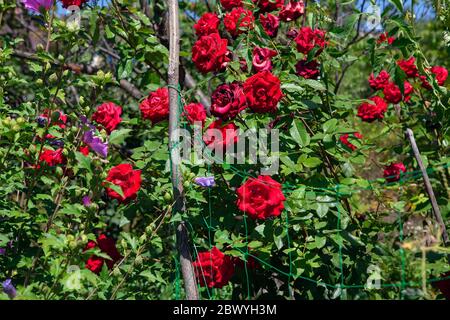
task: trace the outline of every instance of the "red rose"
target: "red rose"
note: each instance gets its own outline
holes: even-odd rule
[[[289,1],[287,5],[283,5],[283,6],[279,14],[279,18],[283,21],[287,21],[287,22],[295,20],[304,14],[305,10],[305,6],[302,0],[298,0],[300,1]]]
[[[224,16],[224,25],[226,29],[233,37],[237,37],[240,34],[245,32],[253,27],[254,18],[252,12],[241,7],[237,7],[239,8],[235,8]]]
[[[319,63],[315,60],[308,62],[307,63],[307,59],[303,59],[305,60],[300,60],[296,65],[296,74],[306,79],[317,79],[320,74],[319,65]]]
[[[89,155],[89,147],[85,146],[80,146],[78,150],[80,152],[84,155],[87,156]]]
[[[390,45],[394,42],[395,38],[393,37],[389,37],[388,33],[387,32],[383,32],[385,33],[380,34],[379,38],[377,40],[377,44],[382,44],[384,42],[388,42],[389,46]]]
[[[120,117],[123,108],[111,102],[106,102],[99,106],[96,111],[92,116],[92,120],[100,124],[105,128],[108,133],[112,132],[122,120]]]
[[[296,42],[298,51],[304,54],[308,54],[313,48],[318,47],[319,49],[316,54],[316,55],[320,54],[327,43],[325,39],[325,35],[326,35],[325,31],[319,29],[313,30],[309,27],[302,27],[294,40]]]
[[[344,144],[347,147],[353,151],[357,149],[357,147],[350,142],[348,141],[349,135],[350,134],[343,134],[339,139],[343,145]],[[355,132],[353,135],[353,137],[358,139],[362,139],[362,135],[358,132]]]
[[[439,86],[443,86],[448,76],[448,72],[446,68],[439,66],[433,66],[432,68],[428,70],[435,75],[436,80]],[[422,75],[418,78],[420,78],[423,87],[430,90],[432,87],[428,81],[427,82],[426,76]]]
[[[407,76],[413,78],[418,76],[418,70],[415,64],[415,58],[413,57],[409,58],[411,59],[405,60],[401,60],[397,61],[398,66],[404,71]]]
[[[358,112],[357,116],[361,118],[362,120],[367,122],[371,122],[377,119],[382,119],[384,118],[384,114],[387,110],[387,104],[382,98],[378,96],[373,97],[369,99],[374,103],[363,102],[358,108]]]
[[[375,90],[379,90],[384,89],[385,86],[389,83],[390,77],[389,73],[384,70],[383,69],[375,79],[373,72],[370,76],[369,79],[369,84],[371,88]]]
[[[241,186],[236,191],[238,196],[237,205],[240,210],[247,213],[250,218],[255,219],[266,219],[270,217],[274,217],[279,216],[284,208],[285,197],[283,194],[281,184],[274,180],[269,176],[261,175],[256,178],[250,178]]]
[[[253,50],[253,56],[252,63],[254,71],[258,72],[263,71],[271,71],[272,67],[271,58],[276,56],[277,52],[273,50],[266,48],[255,47]]]
[[[236,7],[242,7],[242,0],[220,0],[220,2],[223,8],[227,11],[228,11]]]
[[[253,112],[259,113],[272,112],[276,110],[278,103],[283,96],[280,86],[280,80],[269,72],[267,70],[256,74],[246,80],[243,86],[248,105]]]
[[[433,66],[431,69],[431,71],[436,77],[437,82],[439,86],[443,86],[448,76],[448,72],[446,68],[439,66]]]
[[[214,33],[204,36],[200,37],[200,39],[196,41],[192,49],[192,59],[196,66],[199,71],[205,74],[212,71],[213,72],[219,71],[225,68],[228,62],[230,61],[229,54],[227,47],[228,42],[227,39],[222,39],[218,33]]]
[[[84,251],[98,247],[103,252],[107,254],[112,260],[105,259],[97,256],[93,255],[87,260],[85,267],[93,272],[99,274],[105,261],[109,269],[113,268],[114,264],[122,258],[121,254],[117,250],[114,240],[110,238],[103,234],[102,234],[97,238],[97,242],[89,241],[84,250]]]
[[[214,246],[209,252],[200,252],[197,257],[196,261],[193,264],[198,282],[202,286],[207,286],[210,288],[221,288],[229,282],[234,273],[234,266],[232,258],[230,256],[226,255]]]
[[[106,180],[117,186],[121,188],[123,195],[123,197],[116,192],[110,188],[106,188],[107,193],[110,198],[116,199],[120,202],[126,202],[130,200],[135,199],[140,188],[141,184],[141,170],[133,170],[132,165],[128,164],[120,164],[110,169],[107,176]]]
[[[253,0],[254,3],[260,8],[260,12],[264,13],[265,12],[275,11],[283,6],[284,0]]]
[[[77,6],[81,8],[88,0],[61,0],[63,8],[69,8],[71,6]]]
[[[203,14],[202,16],[197,22],[194,26],[195,31],[197,36],[199,37],[213,33],[217,33],[220,21],[216,13],[206,12],[208,13]]]
[[[247,107],[246,100],[243,90],[240,84],[236,82],[229,84],[223,84],[217,87],[215,91],[213,92],[211,100],[211,114],[216,116],[224,120],[232,119],[236,117],[236,115]]]
[[[185,106],[184,107],[184,115],[191,124],[195,124],[195,122],[201,122],[203,127],[206,117],[206,112],[204,106],[200,103],[191,103]]]
[[[383,91],[386,102],[387,101],[394,104],[398,103],[402,100],[402,96],[400,88],[395,84],[395,83],[391,82],[384,87]],[[405,102],[408,102],[410,98],[409,95],[413,91],[413,87],[411,86],[409,82],[405,81],[404,84],[404,90]]]
[[[259,16],[261,24],[263,27],[268,36],[272,37],[276,37],[278,32],[279,22],[279,18],[273,14],[267,13],[266,17],[262,14]]]
[[[55,166],[61,164],[63,164],[67,161],[62,153],[64,149],[60,148],[54,151],[49,149],[44,148],[40,155],[39,160],[39,162],[44,162],[49,166]]]
[[[225,150],[227,146],[238,142],[239,137],[238,136],[238,127],[233,123],[229,123],[225,125],[222,125],[222,120],[220,119],[211,123],[206,130],[204,135],[203,140],[206,146],[211,149],[222,148],[222,150]]]
[[[164,120],[168,119],[169,115],[169,103],[168,88],[164,87],[150,93],[146,99],[142,101],[139,107],[141,111],[142,117],[151,121],[153,125]]]
[[[403,163],[393,163],[388,166],[385,167],[384,174],[384,178],[389,182],[394,182],[400,180],[400,176],[402,172],[405,173],[406,169]]]

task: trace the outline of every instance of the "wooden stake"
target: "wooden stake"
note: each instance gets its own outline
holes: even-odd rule
[[[178,0],[168,0],[169,20],[169,64],[168,68],[169,100],[169,150],[171,157],[171,165],[173,192],[175,201],[174,208],[174,212],[185,212],[185,201],[183,187],[183,178],[179,166],[181,162],[179,149],[176,144],[179,139],[177,130],[179,127],[179,120],[181,111],[179,105],[179,92],[177,88],[179,88],[179,42],[180,38],[179,29],[179,15]],[[189,248],[189,239],[187,230],[184,222],[181,222],[177,229],[177,243],[180,259],[181,270],[184,282],[186,297],[189,300],[199,300],[196,280]]]
[[[430,200],[431,202],[434,215],[441,229],[442,233],[442,237],[446,245],[448,241],[448,236],[444,222],[438,205],[434,193],[432,186],[425,167],[421,158],[421,156],[415,140],[413,132],[411,129],[407,128],[405,132],[406,136],[409,140],[411,144],[412,150],[423,176],[424,184]]]

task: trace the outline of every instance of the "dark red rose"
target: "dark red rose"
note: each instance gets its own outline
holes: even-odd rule
[[[85,146],[80,146],[78,150],[80,152],[84,155],[87,156],[89,155],[89,147]]]
[[[434,282],[434,286],[438,288],[441,292],[445,298],[445,299],[450,300],[450,278],[448,279],[436,281]],[[441,278],[446,278],[450,277],[450,272],[448,272],[441,275]]]
[[[71,6],[77,6],[81,8],[88,0],[61,0],[63,8],[69,8]]]
[[[308,54],[313,48],[318,47],[319,49],[316,54],[317,55],[321,53],[323,49],[327,44],[327,42],[325,39],[326,34],[325,31],[319,29],[313,30],[309,27],[302,27],[294,40],[296,42],[298,51],[304,54]]]
[[[197,22],[194,26],[195,31],[197,36],[199,37],[213,33],[217,33],[220,21],[216,13],[206,12],[208,13],[203,14],[202,16]]]
[[[132,164],[120,164],[110,169],[108,173],[106,180],[117,186],[121,188],[123,195],[123,197],[116,192],[110,188],[106,188],[107,193],[110,198],[116,199],[120,202],[126,202],[130,200],[135,199],[140,188],[141,184],[141,170],[133,170]]]
[[[269,176],[261,175],[256,178],[250,178],[241,186],[236,191],[238,196],[237,205],[240,210],[247,213],[250,218],[255,219],[266,219],[270,217],[274,217],[279,216],[284,208],[285,197],[283,194],[281,184],[274,180]]]
[[[238,7],[242,7],[242,0],[220,0],[220,2],[223,8],[227,11],[228,11],[234,8]]]
[[[98,247],[102,252],[107,254],[112,260],[105,259],[97,256],[93,255],[87,260],[85,267],[93,272],[99,274],[105,261],[109,269],[112,269],[115,263],[119,261],[122,257],[118,251],[115,244],[114,239],[110,238],[103,234],[102,234],[97,238],[97,242],[92,241],[92,240],[88,242],[84,250],[85,251]]]
[[[408,77],[412,78],[417,77],[419,76],[417,66],[416,68],[415,62],[415,58],[413,57],[409,58],[411,59],[405,60],[401,60],[397,61],[398,66],[403,70]]]
[[[198,282],[201,286],[207,286],[210,288],[221,288],[229,282],[234,273],[234,266],[232,258],[230,256],[226,255],[214,246],[209,252],[200,252],[193,264]]]
[[[233,123],[229,123],[223,126],[223,122],[220,118],[210,124],[206,130],[204,135],[203,140],[206,146],[211,149],[215,149],[222,148],[222,150],[225,150],[227,146],[238,142],[239,137],[238,134],[238,127]]]
[[[183,114],[191,124],[195,124],[197,122],[201,122],[202,126],[203,126],[206,119],[206,112],[204,106],[200,103],[191,103],[185,106],[184,107],[184,112]]]
[[[236,82],[229,84],[223,84],[217,87],[215,91],[213,92],[211,100],[211,114],[216,116],[224,120],[232,119],[236,117],[236,115],[247,107],[246,98],[244,94],[243,90],[240,84]]]
[[[96,111],[92,116],[92,120],[96,122],[104,127],[108,133],[112,132],[122,120],[120,116],[122,113],[122,107],[118,106],[111,102],[106,102],[99,106]]]
[[[405,173],[406,169],[403,163],[393,163],[385,167],[384,174],[384,178],[389,182],[394,182],[400,180],[401,173]]]
[[[261,24],[263,27],[268,36],[272,37],[276,37],[278,32],[279,22],[279,18],[273,14],[267,13],[265,17],[262,13],[259,17]]]
[[[150,93],[146,99],[142,101],[139,107],[141,111],[142,117],[151,121],[153,125],[161,121],[168,119],[169,115],[169,105],[168,88],[164,87]]]
[[[39,160],[40,163],[44,162],[49,166],[55,166],[61,164],[65,164],[66,160],[62,152],[63,152],[63,148],[60,148],[54,151],[54,150],[44,148],[40,155]]]
[[[435,77],[437,82],[439,86],[443,86],[448,76],[448,72],[446,68],[439,66],[434,66],[430,69],[428,69]],[[418,78],[420,78],[423,87],[429,90],[433,88],[427,80],[426,76],[422,75]]]
[[[390,77],[389,73],[386,71],[384,70],[383,69],[375,79],[373,72],[370,76],[369,79],[369,84],[372,89],[377,90],[381,90],[389,83]]]
[[[349,134],[344,134],[339,138],[340,142],[353,151],[357,149],[357,147],[350,142],[348,141],[349,137]],[[362,139],[362,135],[358,132],[356,132],[353,134],[353,138]]]
[[[279,14],[279,16],[280,20],[289,22],[295,20],[304,14],[305,10],[305,6],[303,0],[298,0],[300,1],[289,1],[287,5],[283,5],[283,6]]]
[[[400,89],[395,83],[391,82],[384,87],[383,91],[386,102],[387,101],[394,104],[398,103],[403,100],[402,99],[402,94]],[[404,90],[405,102],[408,102],[410,98],[409,94],[413,92],[413,88],[409,82],[405,81],[404,84]]]
[[[264,71],[256,74],[246,80],[243,86],[248,105],[253,112],[259,113],[272,112],[276,110],[278,103],[283,96],[280,86],[280,80],[268,71]]]
[[[204,36],[200,37],[200,39],[196,41],[192,49],[192,59],[196,66],[199,71],[205,74],[209,72],[214,72],[219,71],[225,68],[227,64],[230,60],[229,53],[227,46],[228,42],[227,39],[222,39],[218,33],[214,33]]]
[[[266,71],[271,71],[272,67],[271,58],[276,56],[277,52],[273,50],[266,48],[255,47],[253,50],[253,57],[252,61],[253,69],[255,72]]]
[[[257,4],[257,5],[262,13],[267,12],[275,11],[283,6],[284,0],[253,0],[253,3]]]
[[[361,118],[362,120],[367,122],[371,122],[377,119],[382,119],[384,118],[384,114],[387,110],[387,104],[382,98],[378,96],[375,96],[369,99],[373,102],[372,103],[366,102],[362,103],[358,108],[358,112],[357,116]]]
[[[383,32],[385,33],[380,34],[379,38],[377,40],[377,44],[382,44],[383,42],[387,42],[390,46],[395,40],[395,38],[393,37],[389,37],[388,33],[387,32]]]
[[[240,34],[248,31],[253,28],[254,18],[252,12],[241,7],[237,7],[239,8],[235,8],[224,16],[224,25],[226,30],[234,37],[236,37]]]
[[[307,59],[303,59],[305,60],[300,60],[296,65],[296,74],[306,79],[317,79],[320,74],[319,63],[315,60],[313,60],[307,63]]]

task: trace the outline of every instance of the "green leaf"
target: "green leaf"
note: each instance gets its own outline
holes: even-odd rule
[[[78,163],[79,168],[82,168],[88,170],[91,174],[92,172],[91,163],[91,159],[83,154],[77,151],[75,153],[75,157]]]
[[[306,130],[305,126],[302,122],[298,120],[294,120],[291,127],[289,132],[290,132],[292,138],[302,147],[308,146],[310,142],[310,137]]]
[[[123,143],[126,138],[132,130],[130,129],[122,129],[118,130],[113,130],[109,138],[109,143],[112,144],[119,144]]]
[[[302,162],[305,167],[312,168],[319,166],[322,162],[319,158],[315,157],[310,157],[303,161]]]

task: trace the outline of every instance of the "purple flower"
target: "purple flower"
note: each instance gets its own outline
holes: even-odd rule
[[[6,249],[4,248],[0,248],[0,255],[5,255],[6,253]]]
[[[212,187],[215,185],[215,181],[213,176],[209,177],[198,177],[194,180],[197,185],[204,187]]]
[[[85,207],[89,207],[92,204],[91,201],[90,197],[87,195],[85,195],[82,199],[83,204]]]
[[[108,150],[108,144],[103,142],[101,138],[97,137],[94,136],[94,134],[93,130],[89,130],[84,133],[82,141],[87,145],[100,156],[104,158],[108,157],[107,156]]]
[[[50,140],[50,145],[55,146],[61,148],[64,146],[64,141],[62,140],[52,140],[51,142]]]
[[[2,284],[4,293],[5,293],[10,297],[8,298],[12,299],[16,297],[16,289],[13,285],[11,279],[6,279]]]
[[[40,9],[41,7],[45,9],[45,10],[49,10],[52,5],[53,1],[54,0],[23,0],[21,1],[25,6],[26,8],[37,13],[40,13]]]
[[[38,118],[37,116],[37,122],[40,127],[44,127],[46,125],[47,119],[44,117],[39,116]]]

